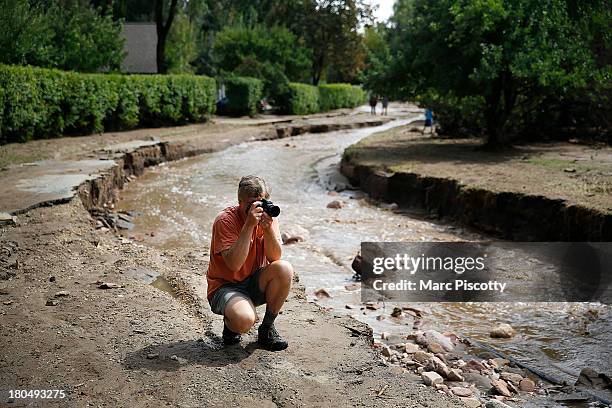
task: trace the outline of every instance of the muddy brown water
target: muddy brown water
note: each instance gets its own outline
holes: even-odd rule
[[[421,116],[405,112],[405,117],[379,127],[321,134],[310,134],[284,139],[240,144],[219,152],[166,164],[153,168],[121,192],[118,208],[143,212],[135,220],[136,228],[127,234],[159,248],[189,247],[207,254],[213,218],[221,209],[236,203],[236,186],[241,175],[254,174],[263,176],[272,188],[272,200],[281,207],[280,230],[298,225],[309,232],[307,241],[284,247],[284,257],[293,264],[306,288],[309,299],[338,314],[349,314],[373,327],[376,339],[383,332],[404,334],[412,330],[412,317],[392,318],[393,304],[381,304],[377,310],[362,309],[359,290],[351,290],[352,277],[351,262],[362,241],[441,241],[486,240],[491,238],[456,226],[438,224],[418,217],[392,212],[383,205],[373,204],[358,191],[329,192],[345,187],[348,183],[337,171],[341,154],[346,147],[375,132],[406,124]],[[550,375],[573,383],[583,366],[609,372],[611,364],[612,314],[609,307],[599,304],[571,303],[414,303],[409,306],[422,310],[425,314],[421,329],[433,328],[440,331],[453,331],[480,341]],[[510,323],[519,334],[511,339],[491,339],[488,334],[492,326],[500,322]],[[324,287],[332,298],[317,299],[313,292]],[[344,202],[340,210],[325,207],[332,199]]]

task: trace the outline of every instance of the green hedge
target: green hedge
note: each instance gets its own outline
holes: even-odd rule
[[[302,115],[320,112],[318,87],[300,83],[289,83],[289,94],[285,103],[287,104],[286,112],[297,115]]]
[[[138,75],[86,74],[41,68],[0,65],[0,144],[25,141],[36,138],[58,137],[67,134],[84,134],[106,130],[128,129],[137,126],[153,126],[179,124],[202,121],[215,110],[216,86],[214,79],[202,76],[186,75]]]
[[[336,83],[338,84],[329,84],[319,85],[319,102],[321,111],[325,111],[343,108],[353,108],[362,104],[365,103],[366,97],[365,93],[362,88],[348,84]]]
[[[347,84],[330,84],[320,85],[317,87],[305,84],[297,83],[289,83],[289,94],[281,101],[283,112],[299,115],[309,114],[343,108],[352,108],[364,103],[366,99],[366,94],[360,87]]]
[[[257,112],[257,103],[262,99],[264,86],[262,81],[258,79],[249,77],[230,77],[224,81],[226,88],[226,95],[228,102],[225,108],[228,114],[238,116],[247,115],[254,116]]]

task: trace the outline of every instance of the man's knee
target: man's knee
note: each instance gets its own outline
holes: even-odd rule
[[[293,277],[293,269],[292,265],[288,261],[282,260],[278,260],[271,263],[269,267],[271,268],[274,274],[272,279],[279,279],[285,282],[290,283]]]
[[[244,333],[248,332],[255,322],[255,318],[254,314],[250,313],[234,313],[225,317],[229,320],[229,324],[233,330],[240,333]]]

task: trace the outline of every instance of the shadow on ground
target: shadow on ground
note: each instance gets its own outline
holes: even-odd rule
[[[254,341],[249,343],[244,346],[240,344],[231,346],[224,346],[220,337],[210,331],[205,333],[205,338],[197,340],[185,340],[169,343],[153,345],[128,353],[122,364],[127,370],[137,370],[144,369],[160,371],[177,371],[181,366],[190,365],[201,365],[209,367],[221,367],[236,364],[248,357],[260,346]]]

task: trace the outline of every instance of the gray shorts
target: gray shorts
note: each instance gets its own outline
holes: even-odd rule
[[[235,297],[241,297],[249,300],[256,306],[262,305],[266,303],[265,293],[259,289],[259,278],[264,268],[260,267],[256,269],[254,273],[241,282],[224,284],[215,291],[209,301],[210,306],[213,313],[221,315],[224,315],[225,308],[229,301]]]

